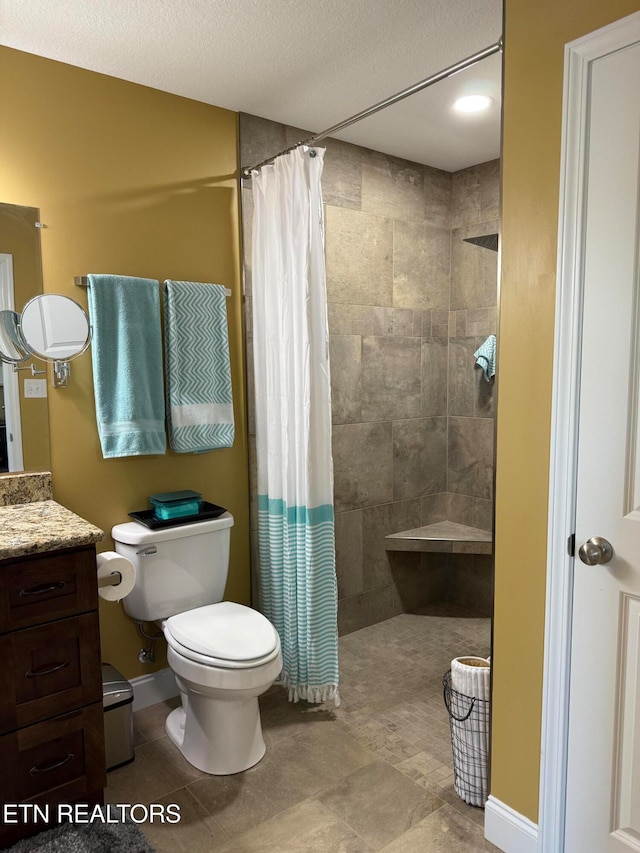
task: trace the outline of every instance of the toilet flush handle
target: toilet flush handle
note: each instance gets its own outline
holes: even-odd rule
[[[142,556],[150,556],[156,554],[157,550],[156,546],[150,546],[136,552],[137,555]]]

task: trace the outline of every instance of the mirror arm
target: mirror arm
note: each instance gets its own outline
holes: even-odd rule
[[[30,370],[32,376],[46,375],[46,369],[42,370],[38,370],[35,364],[32,363],[31,365],[23,367],[19,367],[14,362],[13,367],[13,371],[16,372],[24,370]]]

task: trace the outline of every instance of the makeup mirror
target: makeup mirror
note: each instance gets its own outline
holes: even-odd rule
[[[21,335],[27,349],[37,357],[49,361],[70,361],[85,352],[90,342],[90,328],[87,314],[79,304],[69,297],[57,294],[44,294],[35,297],[27,303],[22,312],[20,323]]]
[[[10,310],[0,310],[0,358],[3,362],[11,364],[18,364],[29,358],[30,354],[21,341],[19,328],[20,326],[20,316],[17,312]]]

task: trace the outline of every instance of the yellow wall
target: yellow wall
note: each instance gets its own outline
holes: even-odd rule
[[[557,241],[564,44],[638,10],[638,0],[505,0],[505,65],[502,216],[503,226],[500,317],[499,396],[497,424],[494,661],[492,776],[492,794],[533,821],[537,821],[540,748],[548,482],[556,257]]]
[[[102,460],[96,427],[89,353],[72,363],[70,387],[65,390],[49,390],[51,461],[55,499],[108,532],[114,524],[128,520],[127,512],[145,508],[149,493],[188,488],[199,490],[205,498],[228,508],[235,517],[227,598],[245,603],[249,601],[248,485],[237,200],[237,114],[228,111],[13,50],[0,48],[2,131],[0,135],[0,183],[4,202],[39,207],[46,229],[42,233],[44,291],[66,294],[87,305],[86,291],[73,285],[74,276],[95,272],[216,282],[229,286],[234,294],[228,305],[236,433],[235,447],[203,455],[174,455]],[[130,678],[154,669],[137,663],[137,652],[142,643],[120,604],[101,604],[103,657]],[[99,549],[114,547],[109,538]],[[155,668],[167,665],[161,658]]]

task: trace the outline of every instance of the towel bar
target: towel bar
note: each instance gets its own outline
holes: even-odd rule
[[[86,276],[74,276],[74,282],[76,286],[87,287],[89,286],[88,277]],[[225,288],[226,297],[230,297],[232,295],[232,291],[228,288]]]

